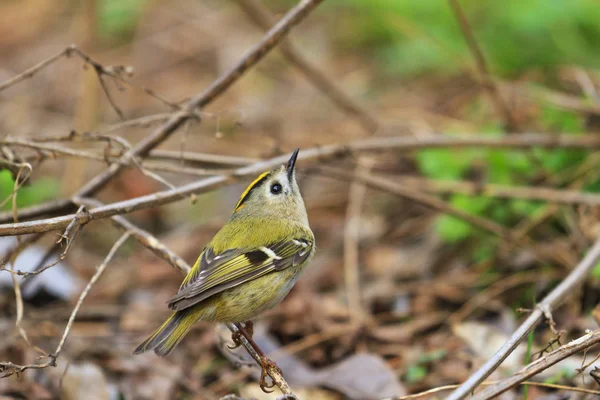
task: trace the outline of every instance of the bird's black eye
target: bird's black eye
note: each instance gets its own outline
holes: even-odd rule
[[[272,194],[280,194],[282,191],[282,185],[279,183],[276,182],[272,184],[270,190]]]

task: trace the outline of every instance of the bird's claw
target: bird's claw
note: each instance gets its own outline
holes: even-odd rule
[[[264,356],[261,359],[261,374],[259,384],[262,391],[266,393],[272,393],[274,390],[268,390],[276,386],[274,381],[271,377],[271,382],[269,385],[266,380],[267,376],[269,376],[269,372],[273,370],[277,371],[280,376],[282,374],[281,370],[275,362]]]
[[[244,335],[239,328],[234,332],[233,332],[231,337],[234,343],[233,347],[228,345],[227,347],[232,350],[237,348],[241,346],[242,344],[241,337],[245,336]],[[252,321],[248,321],[244,323],[244,329],[245,331],[249,336],[251,339],[253,336],[254,331],[253,327],[253,323]]]

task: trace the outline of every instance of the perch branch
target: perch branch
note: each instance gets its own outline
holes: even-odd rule
[[[284,395],[294,395],[289,385],[285,380],[279,371],[275,368],[268,368],[267,372],[273,381],[279,388]],[[257,351],[243,335],[240,335],[239,340],[247,351],[252,357],[258,365],[262,365],[262,360],[258,350]],[[237,327],[232,323],[225,324],[230,331],[233,333],[239,332],[238,331]]]

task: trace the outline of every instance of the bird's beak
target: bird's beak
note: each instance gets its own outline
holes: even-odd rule
[[[299,148],[297,148],[293,153],[286,165],[286,168],[288,176],[291,180],[292,175],[293,176],[296,160],[299,152]]]

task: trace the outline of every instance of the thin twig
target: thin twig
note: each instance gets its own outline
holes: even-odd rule
[[[363,321],[366,315],[362,302],[360,288],[359,247],[359,243],[361,228],[361,215],[367,189],[365,185],[360,182],[353,182],[350,186],[347,205],[344,235],[344,276],[349,313],[354,323],[360,325]],[[373,164],[373,159],[363,159],[357,166],[355,170],[357,174],[368,174]]]
[[[282,53],[294,66],[298,68],[312,84],[328,97],[334,104],[340,108],[347,114],[357,119],[363,128],[369,133],[373,133],[381,127],[380,123],[363,108],[355,102],[338,86],[299,52],[293,42],[288,38],[280,44],[279,49]],[[247,15],[260,27],[265,30],[269,29],[276,22],[268,9],[258,0],[236,0]]]
[[[460,5],[459,0],[448,0],[454,12],[469,48],[475,59],[476,63],[482,82],[484,88],[488,93],[493,103],[504,120],[509,131],[519,131],[518,124],[510,109],[503,99],[496,85],[489,72],[483,53],[476,40],[465,14]]]
[[[495,398],[502,393],[536,375],[554,365],[560,361],[572,355],[580,352],[600,342],[600,330],[596,330],[585,335],[564,345],[531,363],[512,376],[501,381],[485,389],[471,397],[472,400],[486,400]]]
[[[121,157],[121,161],[126,164],[135,157],[143,157],[165,140],[188,120],[198,117],[197,111],[210,103],[237,81],[243,74],[257,63],[284,38],[290,29],[304,19],[322,0],[303,0],[292,9],[270,30],[264,36],[253,48],[244,55],[238,63],[218,78],[207,88],[201,93],[193,97],[182,107],[182,111],[175,112],[169,120],[140,142],[130,151]],[[112,165],[102,173],[93,178],[77,192],[76,197],[88,197],[94,194],[106,184],[122,170],[123,166],[121,162]]]
[[[311,171],[351,181],[358,181],[365,185],[391,193],[426,206],[437,211],[456,217],[484,231],[492,233],[510,242],[510,231],[506,228],[490,220],[464,211],[452,206],[446,202],[438,198],[402,185],[396,184],[394,181],[370,174],[366,174],[358,172],[349,172],[341,168],[325,167],[312,167]]]
[[[125,218],[121,216],[114,216],[111,220],[116,227],[122,231],[127,232],[145,247],[147,248],[160,258],[164,260],[175,268],[186,274],[191,270],[191,267],[180,257],[173,252],[153,235],[131,223]],[[104,205],[101,201],[89,198],[81,198],[74,200],[79,204],[84,204],[90,207],[100,207]]]
[[[600,395],[600,391],[596,390],[548,383],[540,382],[525,381],[518,384],[525,386],[533,386],[552,389],[557,389],[559,390],[577,393],[593,394]],[[445,391],[451,390],[456,388],[460,385],[446,385],[437,387],[418,393],[410,395],[402,396],[391,399],[385,399],[388,400],[414,400],[429,396]],[[496,384],[501,381],[491,381],[487,382],[483,382],[480,386],[488,386]]]
[[[600,206],[600,194],[588,193],[572,190],[564,190],[542,187],[513,186],[496,184],[483,183],[483,184],[471,182],[450,180],[436,180],[407,176],[397,177],[398,183],[422,191],[440,194],[462,194],[472,196],[478,196],[491,197],[503,199],[514,199],[536,201],[542,201],[557,204]]]
[[[148,158],[153,159],[161,159],[173,161],[182,161],[201,164],[212,164],[230,166],[245,166],[262,161],[260,159],[245,157],[220,155],[216,154],[202,153],[174,151],[156,149],[151,151]]]
[[[71,50],[75,46],[70,46],[51,56],[32,67],[12,78],[0,84],[0,92],[14,85],[19,83],[24,80],[32,77],[38,72],[49,65],[55,62],[59,59],[67,55]]]
[[[131,236],[131,232],[125,232],[115,243],[107,255],[102,263],[98,266],[96,271],[80,295],[76,304],[70,316],[60,341],[52,356],[55,360],[59,355],[65,342],[78,312],[84,300],[93,286],[100,277],[114,256],[127,239]]]
[[[563,302],[568,295],[573,293],[576,289],[582,285],[589,272],[594,266],[600,257],[600,239],[598,239],[586,255],[580,262],[559,285],[550,292],[538,305],[501,348],[481,367],[473,374],[456,390],[448,397],[448,400],[460,400],[467,396],[496,369],[500,366],[502,362],[506,359],[537,325],[544,315],[545,311],[551,312]]]
[[[66,325],[62,336],[54,352],[45,356],[48,360],[47,362],[25,365],[19,365],[9,362],[0,362],[0,378],[6,377],[16,373],[20,373],[28,369],[41,369],[56,365],[56,361],[60,354],[71,329],[77,314],[84,300],[93,286],[100,277],[118,250],[129,237],[131,233],[127,232],[119,238],[101,264],[97,267],[97,271],[92,277],[80,295]]]
[[[529,149],[534,147],[592,149],[600,147],[600,136],[596,135],[575,136],[565,135],[552,135],[521,134],[502,137],[468,136],[456,137],[437,135],[429,137],[381,137],[365,139],[347,143],[329,145],[301,150],[298,160],[325,160],[362,152],[398,150],[408,151],[429,148],[463,148],[468,147],[515,148]],[[252,176],[286,162],[289,155],[283,155],[238,169],[228,176],[218,176],[197,181],[173,190],[159,192],[108,205],[101,208],[89,210],[93,219],[104,218],[170,203],[187,198],[191,194],[205,193],[248,176]],[[64,229],[74,215],[69,215],[49,219],[15,224],[0,224],[0,236],[41,232],[57,229]],[[62,200],[36,206],[31,209],[24,209],[19,212],[19,219],[35,217],[43,213],[55,212],[66,209],[69,205],[68,201]],[[0,222],[10,221],[13,217],[9,214],[0,213]],[[74,197],[89,197],[77,195]]]

